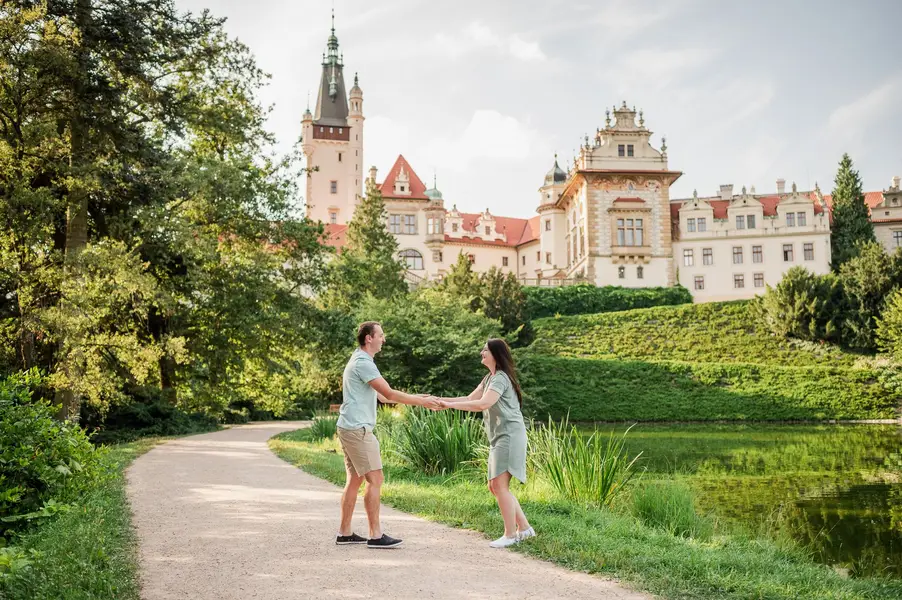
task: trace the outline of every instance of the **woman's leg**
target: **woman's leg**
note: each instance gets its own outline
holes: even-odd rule
[[[512,538],[517,535],[517,512],[519,505],[516,499],[511,493],[509,489],[509,484],[511,477],[510,472],[504,472],[489,481],[489,488],[496,498],[504,523],[505,532],[504,533],[505,537]]]
[[[515,505],[516,513],[516,521],[518,530],[521,532],[525,531],[530,528],[530,526],[524,512],[521,507],[517,498],[511,493],[511,496]]]

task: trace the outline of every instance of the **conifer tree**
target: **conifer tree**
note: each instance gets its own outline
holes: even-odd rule
[[[850,259],[858,255],[861,245],[876,240],[872,224],[869,217],[869,211],[864,199],[861,182],[858,172],[854,170],[852,161],[848,154],[844,154],[840,162],[832,195],[832,220],[831,231],[832,265],[834,271],[838,271],[840,266]]]

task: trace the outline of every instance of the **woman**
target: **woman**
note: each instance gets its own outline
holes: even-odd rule
[[[494,548],[503,548],[536,535],[509,486],[511,479],[515,477],[522,482],[526,483],[526,429],[521,411],[522,396],[510,350],[505,341],[500,339],[490,339],[481,351],[482,363],[490,372],[468,397],[448,398],[439,399],[443,407],[467,411],[483,411],[485,427],[489,439],[490,449],[488,464],[488,488],[496,498],[504,523],[504,535],[489,544]]]

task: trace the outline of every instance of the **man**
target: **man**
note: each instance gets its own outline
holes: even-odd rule
[[[372,357],[382,349],[385,339],[381,324],[374,322],[364,322],[358,327],[357,338],[358,346],[348,362],[343,374],[343,400],[338,421],[338,435],[344,454],[347,478],[341,501],[341,522],[336,544],[341,545],[366,543],[368,548],[376,549],[393,548],[402,544],[402,540],[390,537],[382,532],[380,521],[380,501],[383,476],[379,443],[373,433],[376,423],[377,396],[384,402],[424,406],[434,409],[440,408],[435,398],[411,395],[392,389],[379,372]],[[354,534],[351,528],[353,513],[360,487],[365,480],[367,484],[364,500],[369,526],[369,540]]]

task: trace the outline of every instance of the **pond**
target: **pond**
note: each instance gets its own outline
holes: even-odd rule
[[[642,452],[640,463],[647,470],[644,479],[678,478],[695,489],[699,508],[723,521],[741,523],[754,531],[785,532],[810,549],[817,559],[856,576],[902,576],[902,428],[892,425],[637,424],[628,432],[626,447],[631,455]],[[622,433],[627,426],[606,424],[597,426],[600,431]]]

